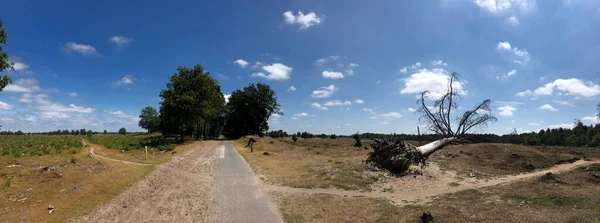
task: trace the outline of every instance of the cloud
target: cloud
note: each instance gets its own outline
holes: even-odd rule
[[[432,61],[432,64],[435,66],[445,66],[449,65],[447,63],[442,61],[443,60],[438,60],[436,61]]]
[[[358,104],[362,104],[365,102],[363,100],[359,99],[355,100],[355,103]]]
[[[134,79],[132,75],[125,75],[124,77],[117,81],[113,82],[113,85],[118,87],[123,86],[131,85],[133,84],[135,79]]]
[[[358,67],[359,67],[359,65],[355,63],[350,63],[347,67],[345,71],[346,74],[349,75],[354,75],[355,73],[354,69]]]
[[[573,124],[555,124],[553,125],[549,125],[549,128],[552,129],[561,128],[565,129],[569,129],[573,128]]]
[[[96,50],[96,48],[90,45],[84,44],[80,44],[73,42],[67,42],[64,46],[64,50],[69,54],[74,53],[72,52],[80,54],[84,56],[100,56],[100,55]]]
[[[402,94],[419,94],[424,91],[428,91],[431,93],[432,99],[437,99],[446,93],[449,80],[450,76],[448,72],[443,69],[439,68],[430,69],[421,69],[417,72],[413,74],[409,77],[405,79],[405,87],[399,92]],[[459,92],[457,93],[465,95],[466,93],[463,88],[463,84],[455,79],[453,83],[454,91]]]
[[[408,71],[407,72],[407,67],[403,67],[400,71],[402,73],[407,73]]]
[[[327,71],[323,71],[322,74],[322,75],[324,78],[333,79],[340,79],[344,78],[344,75],[340,72]]]
[[[328,110],[328,108],[316,102],[315,102],[310,105],[314,108],[316,108],[322,110]]]
[[[301,30],[306,29],[317,24],[319,24],[323,22],[323,18],[318,16],[313,12],[309,12],[309,13],[305,15],[302,11],[298,11],[297,15],[294,15],[291,11],[287,11],[283,13],[285,23],[289,24],[298,25],[299,25]]]
[[[557,103],[561,105],[566,106],[575,107],[574,105],[567,101],[554,101]]]
[[[71,92],[67,94],[69,95],[67,96],[74,97],[78,97],[79,95],[75,92]]]
[[[296,89],[293,85],[289,87],[287,91],[289,92],[290,91],[296,91]]]
[[[349,101],[343,101],[343,102],[339,100],[332,100],[334,101],[329,101],[324,104],[326,106],[339,106],[350,105],[353,103]]]
[[[387,119],[395,118],[399,118],[403,117],[403,115],[397,112],[389,112],[387,113],[383,113],[378,115],[381,117]]]
[[[573,78],[568,79],[557,79],[553,82],[548,83],[543,86],[538,88],[533,91],[529,90],[517,93],[518,96],[533,96],[552,95],[554,92],[554,90],[558,90],[560,94],[572,95],[576,96],[591,97],[595,96],[600,95],[600,85],[595,84],[591,82],[585,82],[579,79]]]
[[[509,51],[513,48],[511,48],[511,44],[508,42],[500,42],[498,43],[496,48],[499,50],[504,50]]]
[[[556,111],[558,110],[549,104],[545,104],[541,106],[540,105],[540,109],[545,110],[552,111]]]
[[[275,64],[263,66],[262,69],[268,73],[269,74],[267,74],[260,72],[252,74],[253,77],[261,77],[270,80],[286,80],[290,78],[293,68],[280,63],[273,63]]]
[[[521,23],[520,22],[516,16],[512,16],[507,19],[507,23],[511,24],[509,25],[517,26]]]
[[[522,64],[526,64],[530,59],[529,53],[525,49],[521,50],[518,49],[520,48],[514,47],[513,50],[514,55],[518,57],[521,60],[516,59],[515,58],[514,63],[524,65]]]
[[[307,113],[303,112],[302,113],[298,113],[293,115],[295,117],[308,117],[309,115]]]
[[[328,86],[323,86],[318,89],[313,91],[311,95],[314,98],[324,98],[332,96],[333,93],[339,89],[334,86],[333,84]]]
[[[242,59],[239,59],[233,62],[238,65],[242,68],[245,68],[249,63],[246,61]],[[256,62],[259,63],[261,62]]]
[[[109,114],[117,118],[124,119],[129,119],[135,122],[139,122],[139,116],[133,114],[129,114],[121,111],[105,110],[104,112]]]
[[[600,121],[597,116],[584,116],[586,117],[582,117],[581,120],[585,122],[600,123]]]
[[[3,90],[5,92],[24,93],[28,93],[40,91],[43,90],[38,86],[38,82],[36,79],[30,78],[22,78],[24,79],[19,79],[15,81],[11,84],[7,85]]]
[[[122,36],[111,36],[109,39],[109,41],[117,46],[117,49],[122,49],[124,46],[129,44],[133,42],[135,40],[132,38],[130,38]]]
[[[0,110],[13,110],[15,107],[14,106],[4,102],[0,101]]]
[[[498,110],[502,111],[498,114],[501,116],[513,116],[514,113],[513,112],[517,110],[517,109],[511,106],[508,105],[504,106],[498,107]]]
[[[508,77],[515,75],[517,72],[516,70],[512,70],[506,74]]]
[[[273,113],[269,118],[269,120],[275,122],[279,121],[279,120],[282,116],[279,114],[277,114]]]
[[[318,65],[322,65],[326,63],[328,61],[326,59],[322,58],[320,59],[318,59],[315,63]]]
[[[231,94],[224,94],[224,98],[226,103],[228,103],[231,96]]]
[[[541,124],[537,123],[528,123],[529,126],[538,126]]]
[[[411,112],[416,112],[417,110],[413,108],[408,108],[407,110]]]
[[[406,66],[401,69],[400,72],[402,73],[406,73],[408,72],[408,68],[412,69],[410,70],[415,70],[420,68],[422,64],[423,63],[418,62],[410,66]]]
[[[474,0],[475,4],[479,6],[479,7],[488,11],[491,13],[499,14],[511,9],[514,10],[525,11],[530,9],[535,6],[535,0]]]

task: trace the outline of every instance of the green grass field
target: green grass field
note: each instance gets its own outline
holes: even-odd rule
[[[4,156],[10,156],[19,157],[25,155],[34,156],[38,156],[61,153],[76,153],[75,148],[81,148],[82,144],[81,140],[83,136],[53,135],[0,135],[0,153]]]
[[[114,135],[93,135],[91,138],[87,138],[90,142],[102,145],[110,149],[126,150],[127,151],[133,150],[142,149],[146,146],[150,148],[155,149],[161,151],[170,151],[174,149],[177,142],[177,138],[168,138],[157,134],[129,135]]]

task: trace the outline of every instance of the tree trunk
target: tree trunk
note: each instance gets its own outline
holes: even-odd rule
[[[184,141],[185,135],[185,131],[183,130],[181,130],[180,135],[180,142],[183,143]]]
[[[417,147],[417,150],[421,152],[424,156],[428,156],[434,152],[453,142],[458,140],[458,138],[456,137],[449,137],[447,138],[443,138],[424,145]]]
[[[198,121],[196,131],[196,135],[195,140],[199,140],[200,139],[201,131],[200,127],[200,123]]]

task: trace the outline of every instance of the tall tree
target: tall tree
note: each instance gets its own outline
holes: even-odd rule
[[[166,89],[161,91],[160,96],[162,99],[160,110],[160,127],[163,133],[179,133],[181,142],[186,136],[195,132],[197,140],[202,135],[207,136],[211,129],[211,123],[222,114],[225,100],[217,81],[212,78],[209,72],[205,72],[203,66],[199,64],[191,68],[183,66],[177,68],[178,72],[170,77],[170,82],[167,84]]]
[[[2,45],[7,43],[7,34],[4,28],[3,27],[3,23],[1,19],[0,21],[0,92],[9,84],[13,81],[12,80],[10,76],[1,74],[2,71],[6,69],[13,69],[13,63],[9,62],[8,60],[9,56],[8,53],[4,52],[3,47]],[[0,130],[2,126],[3,125],[0,125]]]
[[[7,34],[4,28],[3,27],[3,23],[1,19],[0,21],[0,72],[1,72],[6,69],[13,69],[13,64],[15,63],[9,62],[9,56],[7,52],[4,52],[2,44],[7,44]],[[2,91],[6,86],[12,82],[12,80],[9,75],[4,75],[0,74],[0,91]]]
[[[238,137],[250,134],[260,134],[269,130],[269,126],[267,121],[272,114],[284,115],[280,110],[280,105],[277,101],[276,93],[267,84],[256,83],[258,84],[251,84],[241,90],[234,91],[229,99],[229,103],[227,105],[227,110],[226,123],[224,133],[229,137]]]
[[[144,108],[143,108],[140,114],[139,119],[140,117],[139,125],[140,127],[145,129],[150,133],[151,133],[157,130],[159,126],[160,122],[159,115],[157,111],[153,107],[149,106],[148,106]]]

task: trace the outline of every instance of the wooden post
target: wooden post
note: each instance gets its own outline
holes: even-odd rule
[[[145,159],[146,161],[148,157],[148,153],[147,146],[145,146]]]
[[[418,135],[419,141],[419,146],[421,146],[422,142],[421,144],[420,131],[419,126],[417,126]]]

